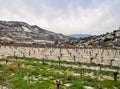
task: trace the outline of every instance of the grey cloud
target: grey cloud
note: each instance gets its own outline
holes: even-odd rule
[[[27,22],[31,24],[36,24],[44,28],[55,32],[67,34],[78,33],[100,34],[110,31],[111,31],[118,28],[120,23],[119,18],[120,20],[120,15],[119,17],[120,11],[119,7],[120,1],[118,0],[111,1],[109,0],[58,0],[60,1],[56,0],[0,0],[0,19],[3,20],[19,20]]]

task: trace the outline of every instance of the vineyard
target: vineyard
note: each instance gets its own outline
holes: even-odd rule
[[[3,89],[120,89],[120,50],[118,49],[105,49],[95,48],[97,49],[89,48],[73,48],[75,49],[69,48],[43,48],[23,47],[3,46],[1,46],[0,51],[0,88]]]

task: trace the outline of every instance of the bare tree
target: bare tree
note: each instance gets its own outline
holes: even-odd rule
[[[58,56],[58,61],[60,67],[61,62],[61,58],[62,57]]]
[[[98,64],[99,68],[99,73],[100,73],[102,69],[102,65],[100,64]]]
[[[101,57],[101,62],[103,62],[103,57]]]
[[[84,79],[85,68],[81,68],[81,78]]]
[[[19,63],[17,64],[18,68],[20,68],[21,64]]]
[[[31,56],[31,51],[29,49],[29,56]]]
[[[92,63],[92,62],[94,58],[95,57],[90,57],[90,63]]]
[[[99,83],[97,85],[97,89],[103,89]]]
[[[111,59],[110,62],[111,67],[113,63],[114,60],[115,62],[115,59]]]
[[[101,56],[103,56],[104,50],[105,49],[102,49]]]
[[[74,62],[76,62],[76,56],[74,54],[73,57]]]
[[[27,84],[30,85],[30,76],[31,76],[29,72],[27,74]]]
[[[43,65],[44,63],[45,65],[45,59],[43,58],[41,60]]]
[[[52,54],[52,50],[50,50],[50,57]]]
[[[14,50],[13,54],[14,58],[16,56],[16,52]]]
[[[57,89],[60,89],[60,84],[61,86],[60,80],[56,80],[56,83]]]
[[[81,62],[78,62],[78,66],[81,67]]]
[[[6,65],[7,65],[9,61],[7,58],[6,61],[5,59]]]

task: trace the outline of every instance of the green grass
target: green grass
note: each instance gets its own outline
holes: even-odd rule
[[[83,85],[81,85],[83,84],[78,81],[76,81],[68,88],[71,89],[84,89]]]
[[[97,85],[100,84],[100,86],[104,89],[114,89],[114,87],[118,88],[119,89],[120,85],[120,80],[116,81],[112,80],[102,80],[102,81],[97,78],[100,76],[105,76],[103,75],[111,76],[112,78],[113,74],[111,71],[101,71],[99,75],[98,73],[95,78],[91,78],[90,76],[85,76],[85,73],[83,77],[81,77],[81,72],[82,70],[79,68],[66,67],[62,65],[60,66],[58,66],[58,64],[57,60],[46,60],[44,64],[39,61],[41,61],[40,59],[24,57],[17,57],[16,61],[15,61],[11,64],[5,65],[7,64],[0,64],[0,82],[2,81],[4,82],[0,85],[4,85],[11,88],[12,89],[52,89],[56,89],[56,80],[59,79],[62,83],[60,87],[60,89],[84,89],[84,86],[90,86],[95,88],[96,89],[97,89]],[[28,86],[27,81],[25,78],[29,72],[31,78],[31,82]],[[69,64],[76,65],[76,63],[72,62],[62,61],[62,64]],[[95,70],[89,69],[85,69],[85,71],[83,72],[88,73],[95,72]],[[96,64],[86,65],[88,64],[84,64],[82,65],[91,66],[97,66]],[[65,86],[66,83],[70,83],[72,85],[69,87]],[[74,76],[73,73],[77,73],[80,75],[78,76]],[[119,67],[109,67],[115,69],[113,68],[119,69]],[[18,66],[18,62],[21,66],[19,68]],[[8,59],[13,58],[15,57],[8,57]],[[48,63],[54,63],[50,65]],[[108,67],[110,66],[106,66],[104,67]],[[3,79],[5,80],[2,80]]]

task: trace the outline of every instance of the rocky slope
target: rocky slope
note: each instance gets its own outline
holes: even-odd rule
[[[108,33],[96,36],[91,36],[86,38],[80,39],[78,43],[77,42],[77,46],[87,46],[88,48],[88,46],[92,47],[90,46],[95,47],[95,46],[99,47],[97,46],[102,47],[114,47],[115,46],[120,47],[120,27],[118,30],[114,30],[113,32]]]
[[[46,42],[51,43],[57,40],[60,41],[66,41],[70,38],[61,34],[59,34],[49,31],[43,29],[35,25],[32,26],[24,22],[10,21],[0,21],[0,34],[1,38],[0,39],[6,41],[10,41],[18,43],[36,43],[34,42],[42,43]]]

